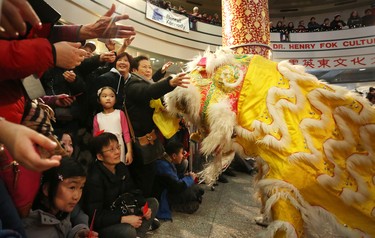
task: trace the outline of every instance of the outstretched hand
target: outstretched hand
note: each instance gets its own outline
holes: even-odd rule
[[[171,67],[173,64],[174,63],[170,61],[166,63],[162,66],[162,70],[161,68],[162,73],[165,73],[169,67]]]
[[[190,76],[187,76],[187,73],[180,73],[175,76],[169,81],[170,86],[175,87],[179,86],[185,88],[189,87],[187,85],[189,84]]]
[[[112,63],[116,60],[116,56],[114,52],[110,51],[111,52],[105,52],[101,54],[100,55],[100,62],[105,62]]]
[[[81,45],[80,43],[74,43],[63,41],[60,42],[54,43],[54,45],[56,52],[56,63],[55,61],[56,66],[61,68],[68,69],[72,69],[81,64],[81,63],[84,59],[87,53],[84,49],[79,49]]]
[[[116,16],[112,16],[116,9],[114,4],[112,4],[111,8],[101,17],[94,23],[85,25],[81,27],[80,33],[80,37],[83,41],[84,39],[101,38],[129,38],[136,34],[133,26],[120,25],[116,24],[119,20],[126,20],[130,17],[126,14]]]
[[[135,36],[132,36],[128,38],[124,38],[123,45],[125,48],[126,48],[131,45],[132,42],[135,38]]]
[[[116,42],[112,39],[108,39],[105,41],[105,45],[108,50],[109,52],[110,50],[110,52],[115,50]]]
[[[58,166],[60,163],[61,156],[55,155],[50,158],[42,158],[37,152],[35,148],[35,144],[43,148],[48,151],[51,151],[58,145],[43,135],[25,126],[13,123],[6,121],[0,121],[0,129],[1,133],[0,138],[0,142],[3,143],[15,160],[26,168],[36,171],[43,171],[49,169],[49,168]]]

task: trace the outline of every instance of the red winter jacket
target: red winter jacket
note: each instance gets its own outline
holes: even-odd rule
[[[25,100],[23,87],[19,79],[21,79],[32,74],[40,74],[47,70],[49,67],[53,67],[54,63],[51,44],[47,39],[41,38],[36,39],[18,40],[7,41],[5,40],[0,40],[0,55],[2,56],[0,62],[0,116],[5,117],[7,120],[20,124],[24,110]]]
[[[78,41],[79,31],[81,26],[59,26],[53,27],[51,32],[49,25],[43,25],[43,29],[39,30],[31,30],[30,35],[39,37],[39,38],[19,40],[0,40],[0,116],[5,118],[9,121],[20,124],[23,115],[25,102],[25,92],[19,79],[26,77],[32,74],[36,74],[40,75],[46,71],[49,68],[54,66],[54,54],[55,49],[51,43],[61,40],[74,41]]]

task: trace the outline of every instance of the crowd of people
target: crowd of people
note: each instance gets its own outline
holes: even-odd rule
[[[165,112],[162,96],[178,87],[187,87],[190,78],[184,73],[165,77],[168,69],[174,63],[168,62],[153,74],[150,58],[143,56],[133,57],[125,51],[134,39],[135,32],[133,27],[115,23],[129,18],[127,14],[111,17],[115,10],[115,5],[94,23],[83,25],[58,25],[59,14],[44,1],[2,0],[0,53],[4,56],[0,62],[1,73],[0,80],[0,140],[2,144],[0,152],[0,237],[144,237],[149,230],[157,229],[160,225],[159,219],[172,220],[172,211],[193,214],[200,206],[204,193],[192,168],[188,168],[187,157],[189,134],[181,118],[170,117],[171,123],[162,120],[164,129],[160,131],[156,118]],[[96,43],[88,39],[102,38],[108,50],[96,55]],[[142,154],[144,145],[159,145],[158,150],[146,157]],[[116,50],[115,42],[110,38],[124,38],[123,44]],[[32,85],[25,83],[28,75],[32,75]]]
[[[115,10],[114,5],[94,23],[83,25],[57,25],[58,13],[43,1],[2,0],[0,42],[1,46],[0,75],[0,170],[0,237],[144,237],[149,230],[157,229],[160,225],[159,219],[172,220],[172,211],[191,214],[198,210],[203,198],[204,191],[197,182],[197,174],[188,166],[189,134],[182,118],[172,117],[166,121],[154,119],[164,114],[163,96],[177,87],[188,87],[189,78],[186,72],[166,77],[167,70],[174,63],[168,62],[154,73],[149,58],[145,56],[132,57],[125,49],[133,42],[136,33],[133,27],[115,23],[129,18],[127,14],[111,17]],[[88,39],[103,38],[108,51],[95,54],[96,44]],[[124,38],[123,44],[116,50],[115,42],[110,38]],[[145,145],[157,149],[150,155],[143,154]],[[32,79],[33,87],[28,86],[25,82],[29,75],[34,75]],[[39,16],[41,12],[50,12],[51,18]],[[39,81],[44,93],[37,91]]]
[[[222,14],[216,13],[212,15],[208,13],[202,12],[200,12],[199,7],[195,6],[192,10],[191,12],[187,11],[182,5],[177,6],[173,5],[170,1],[160,0],[150,0],[149,2],[152,4],[164,9],[189,17],[190,25],[190,29],[195,31],[196,27],[196,22],[198,21],[214,25],[221,26],[222,24],[220,16]]]
[[[287,23],[285,18],[282,20],[277,21],[276,26],[271,24],[270,29],[271,32],[277,32],[281,33],[281,41],[288,41],[290,33],[315,32],[324,31],[333,31],[337,30],[357,28],[362,27],[371,26],[375,25],[375,15],[372,9],[366,9],[362,18],[356,9],[352,11],[347,21],[343,21],[340,14],[336,14],[332,20],[326,17],[322,23],[318,23],[315,17],[311,17],[306,27],[304,20],[300,20],[297,26],[291,21]]]

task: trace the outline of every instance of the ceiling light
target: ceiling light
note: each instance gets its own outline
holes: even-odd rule
[[[360,71],[365,71],[366,69],[365,68],[361,68],[361,69],[358,70]]]
[[[150,58],[151,61],[154,61],[156,59],[154,58]]]

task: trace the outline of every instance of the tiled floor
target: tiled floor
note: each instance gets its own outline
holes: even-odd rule
[[[167,221],[162,223],[161,227],[148,236],[148,238],[239,238],[251,238],[255,236],[264,229],[254,223],[254,217],[259,215],[259,204],[255,200],[253,196],[254,194],[253,177],[247,174],[237,172],[235,177],[231,177],[227,176],[230,182],[225,184],[221,183],[215,187],[215,191],[211,191],[209,187],[205,186],[205,193],[203,201],[198,211],[192,215],[173,212],[173,222]]]

